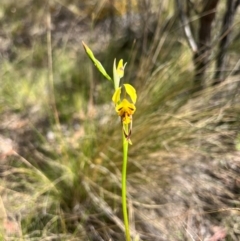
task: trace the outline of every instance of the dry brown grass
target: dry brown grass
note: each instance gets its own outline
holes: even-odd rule
[[[97,24],[87,15],[79,19],[77,2],[72,1],[72,5],[52,2],[52,48],[44,42],[48,31],[37,28],[36,35],[31,35],[32,31],[25,33],[18,26],[18,17],[10,23],[14,26],[10,32],[20,40],[24,35],[34,45],[11,44],[16,59],[5,58],[1,75],[3,82],[0,101],[1,106],[0,141],[1,209],[4,214],[0,221],[4,221],[5,235],[10,240],[110,240],[115,241],[124,239],[123,224],[121,214],[121,172],[121,132],[119,123],[116,119],[109,101],[111,94],[106,83],[101,80],[83,54],[80,44],[83,36],[91,42],[98,56],[111,66],[113,59],[113,47],[121,47],[116,58],[126,56],[129,60],[126,70],[126,79],[136,78],[134,83],[138,90],[139,98],[133,124],[133,131],[128,170],[128,193],[131,233],[138,240],[170,241],[183,240],[239,240],[239,229],[240,155],[235,146],[239,129],[239,76],[230,77],[220,86],[207,88],[201,92],[191,94],[191,81],[193,68],[190,53],[184,43],[176,34],[177,29],[171,4],[166,1],[159,8],[161,15],[155,26],[166,26],[153,36],[145,31],[135,31],[137,44],[126,45],[126,32],[122,32],[109,44],[110,34],[106,28],[106,22],[101,25],[101,19]],[[53,85],[56,95],[56,110],[59,114],[60,128],[56,126],[46,93],[47,78],[52,73]],[[31,15],[24,23],[35,22],[28,30],[45,24],[46,14],[44,5],[35,16]],[[47,49],[52,52],[53,70],[47,66]],[[103,10],[105,5],[99,5],[95,17]],[[21,7],[16,5],[20,17],[24,16]],[[16,86],[12,84],[12,79],[18,79]],[[89,32],[92,23],[97,25]],[[22,6],[30,6],[27,0]],[[101,48],[107,51],[105,55],[101,52]],[[90,86],[88,79],[95,86]],[[9,10],[15,5],[11,3]],[[150,43],[151,35],[154,40]],[[6,234],[9,230],[14,232]],[[99,42],[94,41],[99,37]]]

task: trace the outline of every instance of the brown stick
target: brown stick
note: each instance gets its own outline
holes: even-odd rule
[[[194,59],[195,71],[195,82],[196,90],[202,89],[204,80],[205,72],[207,68],[209,62],[209,58],[211,50],[211,42],[212,24],[216,14],[216,10],[219,0],[204,0],[205,4],[201,13],[203,15],[200,19],[200,26],[198,36],[198,50],[194,56],[193,61]]]

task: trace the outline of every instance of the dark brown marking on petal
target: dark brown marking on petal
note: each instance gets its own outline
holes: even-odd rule
[[[132,131],[130,130],[127,137],[127,140],[129,140],[132,133]]]
[[[129,140],[131,135],[131,129],[128,134],[125,132],[124,127],[123,129],[124,135],[127,140]]]

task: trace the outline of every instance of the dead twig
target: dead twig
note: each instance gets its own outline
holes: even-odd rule
[[[213,85],[215,85],[223,81],[224,79],[224,75],[225,61],[226,53],[230,43],[230,40],[231,32],[236,11],[240,3],[240,0],[235,0],[237,1],[231,0],[227,0],[226,3],[226,11],[223,20],[221,32],[221,40],[219,44],[218,53],[216,63],[216,70]]]
[[[219,0],[209,0],[211,1],[206,1],[206,3],[202,10],[200,21],[200,25],[198,35],[198,50],[194,56],[193,61],[194,59],[195,71],[195,77],[194,81],[195,81],[196,90],[202,89],[203,87],[203,83],[205,72],[208,66],[210,53],[211,53],[211,42],[212,24],[215,18],[217,5],[218,5]]]
[[[190,48],[195,55],[196,51],[197,53],[198,47],[193,37],[193,36],[189,23],[188,19],[186,15],[183,10],[183,8],[182,1],[178,0],[176,0],[176,4],[178,9],[180,19],[181,19],[182,24],[185,36]]]

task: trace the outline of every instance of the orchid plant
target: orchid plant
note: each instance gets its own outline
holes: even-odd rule
[[[137,98],[136,90],[132,85],[128,84],[123,84],[121,87],[120,82],[121,78],[124,77],[124,70],[127,63],[123,64],[123,60],[121,59],[116,67],[116,60],[114,60],[113,67],[113,79],[108,75],[106,71],[102,65],[95,57],[93,53],[89,47],[83,42],[82,43],[84,48],[87,54],[94,64],[104,77],[113,83],[115,91],[112,97],[112,101],[114,102],[115,106],[115,110],[120,119],[122,127],[123,149],[123,154],[122,177],[122,205],[125,230],[126,241],[131,241],[130,235],[130,231],[129,227],[127,207],[126,190],[126,175],[127,171],[128,149],[128,145],[132,143],[130,139],[132,132],[133,114],[135,113],[136,109],[135,105]]]

